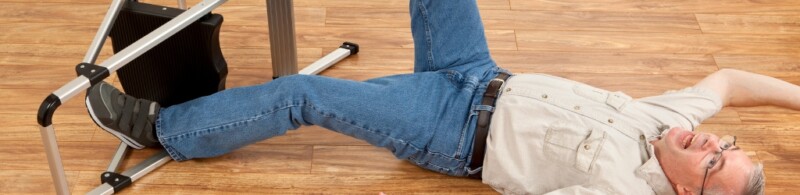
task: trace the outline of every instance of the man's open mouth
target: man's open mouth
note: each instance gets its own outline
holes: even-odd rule
[[[683,137],[682,141],[682,145],[684,149],[686,149],[691,146],[691,144],[695,141],[696,135],[692,133],[689,134]]]

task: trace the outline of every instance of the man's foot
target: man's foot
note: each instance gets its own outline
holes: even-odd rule
[[[155,135],[154,126],[156,118],[160,110],[160,105],[156,102],[137,98],[124,94],[113,86],[105,82],[101,82],[93,86],[88,90],[86,98],[86,105],[93,121],[106,131],[117,137],[132,148],[141,149],[145,147],[151,147],[160,145]]]

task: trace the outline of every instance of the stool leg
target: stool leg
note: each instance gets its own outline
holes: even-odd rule
[[[273,78],[277,78],[279,77],[298,73],[297,62],[297,53],[295,37],[295,25],[292,0],[266,0],[267,6],[270,44],[273,73]]]

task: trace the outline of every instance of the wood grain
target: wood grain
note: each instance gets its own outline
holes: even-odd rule
[[[740,13],[757,12],[761,13],[782,14],[796,14],[800,9],[800,5],[797,1],[789,0],[756,1],[734,0],[722,0],[713,2],[699,1],[670,0],[656,1],[607,0],[564,0],[560,1],[544,0],[510,0],[511,9],[520,10],[552,10],[563,11],[568,10],[591,11],[643,12],[686,13],[727,13],[731,12]]]
[[[696,14],[697,19],[703,32],[710,33],[735,33],[758,34],[800,34],[800,26],[797,22],[800,18],[800,16],[792,15],[762,15],[740,14]]]
[[[722,34],[637,33],[605,32],[544,31],[518,30],[517,34],[518,46],[520,50],[552,51],[623,52],[652,53],[676,53],[699,54],[762,54],[766,55],[773,54],[800,55],[800,49],[788,43],[800,43],[800,35],[772,35],[750,34],[736,34],[732,35]]]
[[[602,31],[625,32],[629,31],[634,32],[669,32],[698,33],[700,29],[693,14],[671,13],[647,13],[625,12],[581,12],[559,11],[540,11],[510,10],[482,10],[481,15],[487,28],[492,29],[529,29],[533,30],[546,31],[555,29],[573,31]]]

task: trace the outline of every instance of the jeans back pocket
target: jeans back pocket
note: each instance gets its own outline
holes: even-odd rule
[[[601,150],[606,136],[606,132],[600,129],[580,125],[563,121],[559,121],[548,127],[545,138],[544,149],[544,153],[548,158],[557,162],[572,166],[578,170],[584,172],[590,172]]]

